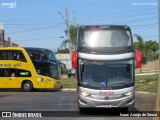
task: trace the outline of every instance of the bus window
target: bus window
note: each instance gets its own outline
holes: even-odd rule
[[[4,77],[16,77],[16,69],[3,69],[4,71]]]
[[[4,74],[4,70],[2,69],[0,69],[0,77],[4,77],[5,75]]]
[[[3,53],[3,58],[1,60],[5,59],[8,60],[15,60],[19,61],[26,62],[26,60],[22,52],[23,51],[17,50],[7,50],[5,51],[1,51],[2,55]]]
[[[16,77],[31,77],[32,76],[30,71],[25,70],[17,69],[17,73]]]
[[[0,51],[0,60],[5,60],[6,58],[6,52],[2,51]]]
[[[13,69],[7,69],[9,68],[6,69],[5,67],[4,69],[0,69],[0,77],[31,77],[31,72],[26,70],[16,69],[11,68]]]
[[[36,68],[38,74],[43,75],[49,77],[50,77],[50,71],[49,67],[40,67]]]
[[[47,58],[44,52],[40,50],[26,50],[32,61],[33,60],[47,60]]]
[[[96,47],[118,47],[131,46],[131,35],[130,31],[124,30],[111,30],[101,29],[95,30],[85,29],[87,30],[81,31],[80,36],[80,44],[81,46]]]
[[[53,78],[57,78],[55,79],[59,78],[58,68],[57,70],[55,66],[51,66],[51,71]]]
[[[46,50],[45,50],[48,56],[49,60],[54,61],[56,61],[56,58],[53,52],[54,51]]]

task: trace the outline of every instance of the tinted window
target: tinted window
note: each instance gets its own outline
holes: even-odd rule
[[[27,50],[28,55],[30,56],[31,60],[47,60],[47,56],[45,54],[42,50]]]
[[[0,51],[0,60],[14,60],[21,61],[25,62],[26,60],[22,52],[23,51],[17,50],[2,50],[4,51]]]
[[[0,60],[6,60],[6,52],[4,51],[0,51]]]
[[[129,31],[125,30],[114,30],[100,29],[96,30],[88,29],[86,30],[82,30],[80,33],[80,44],[81,46],[96,47],[118,47],[131,46],[131,35]]]
[[[54,61],[56,61],[56,58],[53,52],[49,50],[46,50],[49,60]]]
[[[0,77],[31,77],[31,72],[26,70],[16,69],[8,69],[4,68],[6,69],[0,69]]]
[[[50,73],[50,68],[48,67],[37,67],[36,69],[38,74],[50,77],[51,76]]]
[[[80,64],[81,74],[81,81],[84,83],[88,83],[92,84],[101,85],[104,83],[108,85],[122,84],[124,83],[129,84],[133,82],[133,60],[114,61],[93,61],[85,60],[80,62],[81,66]]]

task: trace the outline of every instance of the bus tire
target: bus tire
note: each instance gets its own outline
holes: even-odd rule
[[[33,90],[33,86],[32,82],[28,81],[25,81],[24,83],[23,81],[22,88],[25,92],[31,92]]]
[[[128,107],[124,107],[122,108],[121,109],[122,114],[123,113],[127,113],[128,111]]]
[[[79,107],[79,112],[82,113],[86,112],[86,108]]]

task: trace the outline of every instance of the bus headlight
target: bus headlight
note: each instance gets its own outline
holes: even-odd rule
[[[130,91],[124,94],[122,95],[126,96],[130,96],[134,94],[134,91]]]
[[[91,94],[84,92],[79,92],[79,94],[85,97],[92,95]]]

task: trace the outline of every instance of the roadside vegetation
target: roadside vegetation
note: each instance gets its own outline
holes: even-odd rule
[[[147,92],[155,93],[156,91],[157,85],[158,75],[154,75],[152,76],[139,76],[135,77],[135,81],[136,91],[140,91]]]
[[[155,75],[151,76],[136,76],[135,79],[135,87],[136,91],[148,92],[155,93],[156,91],[157,85],[158,75]],[[77,86],[77,82],[76,78],[62,78],[61,81],[61,85],[62,83],[63,88],[76,88]]]

